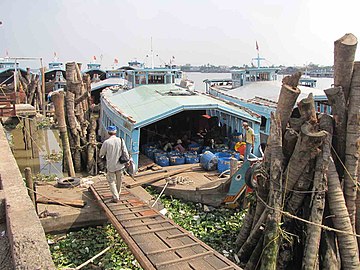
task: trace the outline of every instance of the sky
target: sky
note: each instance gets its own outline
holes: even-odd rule
[[[356,0],[333,1],[329,0],[253,0],[249,1],[239,0],[129,0],[0,0],[0,56],[21,57],[21,56],[42,57],[46,63],[52,61],[55,52],[59,61],[65,62],[74,61],[85,63],[92,62],[95,55],[97,63],[101,61],[103,67],[110,67],[117,58],[120,65],[125,65],[128,61],[136,59],[150,64],[150,53],[152,41],[156,65],[167,63],[173,58],[178,65],[190,64],[195,65],[210,64],[217,65],[240,66],[250,63],[257,54],[255,43],[258,43],[260,56],[266,58],[264,65],[304,66],[312,62],[321,65],[333,65],[333,42],[347,33],[351,33],[360,38],[360,1]],[[355,58],[360,60],[360,47]]]

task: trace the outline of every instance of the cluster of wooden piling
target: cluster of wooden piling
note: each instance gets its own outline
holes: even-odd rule
[[[91,88],[90,85],[90,77],[86,74],[82,75],[80,71],[80,64],[74,62],[66,64],[66,87],[65,91],[56,91],[51,94],[51,99],[54,103],[56,116],[62,144],[64,157],[64,168],[68,171],[70,176],[75,176],[75,172],[86,171],[93,174],[97,174],[96,157],[96,151],[97,147],[96,138],[96,133],[98,114],[98,108],[91,106],[90,95]]]
[[[237,254],[241,265],[247,269],[288,269],[292,267],[296,269],[360,269],[358,245],[360,230],[360,198],[358,177],[360,142],[360,62],[354,62],[357,40],[352,34],[347,34],[335,42],[334,57],[334,87],[325,91],[332,109],[332,115],[324,115],[316,113],[312,94],[299,102],[297,108],[293,109],[300,92],[297,86],[301,74],[296,74],[284,78],[276,112],[271,115],[271,129],[264,159],[261,165],[254,173],[256,184],[254,191],[254,200],[251,202],[236,242],[239,249]]]

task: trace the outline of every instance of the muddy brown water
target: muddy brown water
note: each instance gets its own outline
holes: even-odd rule
[[[33,175],[39,174],[50,175],[55,175],[59,177],[63,177],[62,168],[62,161],[54,161],[47,158],[51,154],[56,154],[61,152],[60,143],[60,139],[58,130],[54,129],[39,129],[36,131],[35,142],[35,146],[39,152],[39,158],[31,158],[31,150],[25,150],[25,146],[22,129],[18,124],[17,128],[9,130],[10,129],[5,129],[7,137],[10,142],[11,147],[19,168],[23,175],[25,167],[30,167],[32,171]]]

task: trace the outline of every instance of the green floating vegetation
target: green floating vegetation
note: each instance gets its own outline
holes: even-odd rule
[[[70,268],[78,266],[94,256],[109,246],[112,246],[109,251],[102,256],[83,268],[84,270],[89,269],[142,269],[112,225],[104,225],[106,226],[91,227],[75,232],[68,233],[65,238],[51,235],[47,235],[48,241],[53,260],[58,269]]]
[[[105,254],[83,269],[141,269],[138,263],[112,225],[107,225],[94,228],[88,228],[75,232],[70,232],[62,239],[56,236],[47,235],[53,259],[56,265],[59,269],[73,267],[77,266],[94,256],[107,247],[112,245],[112,248]],[[186,202],[180,200],[167,197],[162,197],[161,202],[168,211],[166,215],[179,225],[192,233],[198,238],[228,258],[235,262],[234,255],[236,252],[235,241],[244,217],[246,210],[219,208],[208,207],[201,204]],[[155,196],[157,195],[152,190],[148,189]]]
[[[241,226],[246,210],[209,207],[198,203],[185,202],[180,200],[167,197],[162,197],[161,202],[168,211],[167,216],[172,219],[176,223],[213,248],[217,251],[235,262],[234,254],[236,253],[235,241]]]
[[[37,122],[37,126],[39,129],[43,129],[50,128],[53,124],[53,120],[49,117],[44,117],[40,119],[39,118]]]

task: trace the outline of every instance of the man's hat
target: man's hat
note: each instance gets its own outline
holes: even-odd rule
[[[116,126],[108,126],[107,131],[110,132],[116,132],[117,130]]]

